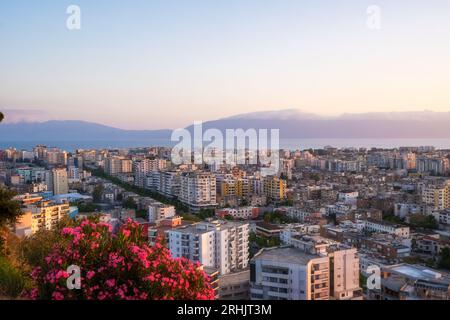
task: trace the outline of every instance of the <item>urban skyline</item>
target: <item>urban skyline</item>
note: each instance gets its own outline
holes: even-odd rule
[[[98,301],[115,301],[108,309],[127,300],[147,301],[146,310],[180,318],[271,317],[291,306],[301,316],[305,310],[298,302],[328,300],[333,316],[340,312],[335,305],[348,309],[341,314],[365,315],[356,310],[366,301],[402,301],[402,318],[406,301],[450,300],[450,24],[448,0],[194,0],[59,0],[17,0],[9,3],[0,0],[0,304],[4,301]],[[120,308],[126,318],[133,308]]]

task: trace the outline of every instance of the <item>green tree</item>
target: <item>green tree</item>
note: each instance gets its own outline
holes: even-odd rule
[[[81,213],[89,213],[96,212],[101,210],[101,206],[93,204],[94,203],[80,203],[76,205],[78,207],[78,211]]]
[[[204,220],[208,218],[211,218],[215,216],[215,211],[211,209],[201,209],[197,215],[200,219]]]
[[[93,191],[93,201],[96,202],[101,202],[103,193],[104,192],[104,188],[102,184],[98,184],[100,185],[96,185]]]
[[[9,298],[18,298],[25,288],[27,280],[23,273],[7,259],[3,257],[0,257],[0,296],[5,296]]]
[[[15,224],[16,222],[23,214],[21,210],[20,203],[14,200],[13,199],[16,194],[15,192],[9,189],[0,186],[0,228],[11,224]]]
[[[23,215],[20,205],[18,201],[13,200],[13,198],[16,194],[15,192],[9,189],[0,186],[0,255],[5,255],[8,247],[8,236],[10,232],[8,227],[15,224],[19,218]]]
[[[126,199],[123,203],[123,207],[127,208],[128,209],[137,209],[137,205],[133,198],[130,197]]]
[[[443,248],[441,251],[440,260],[438,266],[438,267],[443,269],[450,270],[450,248],[446,247],[448,248]]]
[[[228,221],[233,221],[234,219],[232,216],[227,214],[228,215],[225,215],[224,219]]]
[[[415,214],[417,215],[412,215],[410,218],[410,225],[414,227],[429,229],[438,229],[439,225],[435,218],[432,216],[427,216],[420,214]]]

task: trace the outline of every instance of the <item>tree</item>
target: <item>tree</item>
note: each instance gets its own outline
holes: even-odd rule
[[[446,247],[441,250],[440,260],[438,266],[438,267],[443,269],[450,270],[450,248]]]
[[[99,203],[97,202],[101,202],[103,193],[104,192],[104,188],[102,184],[98,184],[100,185],[96,185],[93,191],[93,201]]]
[[[19,297],[25,288],[26,284],[26,278],[19,268],[15,266],[7,259],[3,257],[0,257],[0,296],[5,296],[9,298],[15,298]]]
[[[130,197],[126,199],[123,203],[123,207],[129,209],[137,209],[137,205],[133,198]]]
[[[214,217],[215,215],[215,211],[211,209],[202,209],[198,212],[197,216],[201,219],[203,220]]]
[[[414,227],[429,229],[438,229],[439,225],[435,218],[431,215],[427,216],[421,214],[417,214],[415,215],[411,215],[410,220],[410,225]]]
[[[11,224],[15,224],[18,219],[23,214],[21,210],[20,203],[17,201],[13,200],[13,198],[16,194],[15,192],[9,189],[0,186],[0,228]]]
[[[0,112],[0,121],[1,123],[4,118],[4,116],[2,112]]]

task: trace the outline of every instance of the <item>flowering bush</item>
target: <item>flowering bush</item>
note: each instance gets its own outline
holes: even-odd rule
[[[52,251],[44,260],[41,265],[35,268],[32,274],[36,286],[30,293],[32,299],[46,299],[61,300],[65,299],[108,300],[120,299],[129,300],[209,300],[214,299],[214,293],[208,281],[208,277],[200,267],[199,263],[193,263],[186,259],[173,259],[167,249],[160,244],[153,247],[148,247],[143,240],[142,231],[138,224],[129,220],[116,235],[112,233],[111,225],[84,220],[78,227],[62,229],[62,239],[54,247]],[[73,264],[81,268],[81,290],[69,290],[67,283],[69,276],[66,269]]]

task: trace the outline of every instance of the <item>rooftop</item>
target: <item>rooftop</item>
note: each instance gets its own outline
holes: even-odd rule
[[[446,282],[450,284],[450,274],[444,273],[440,271],[425,267],[425,266],[405,264],[401,264],[399,265],[391,266],[387,268],[389,270],[397,274],[416,280],[435,280]]]
[[[302,250],[290,247],[284,247],[276,248],[264,249],[258,254],[253,259],[275,261],[285,263],[291,263],[295,264],[306,265],[310,260],[320,258],[324,258],[320,256],[308,254],[303,251]]]

